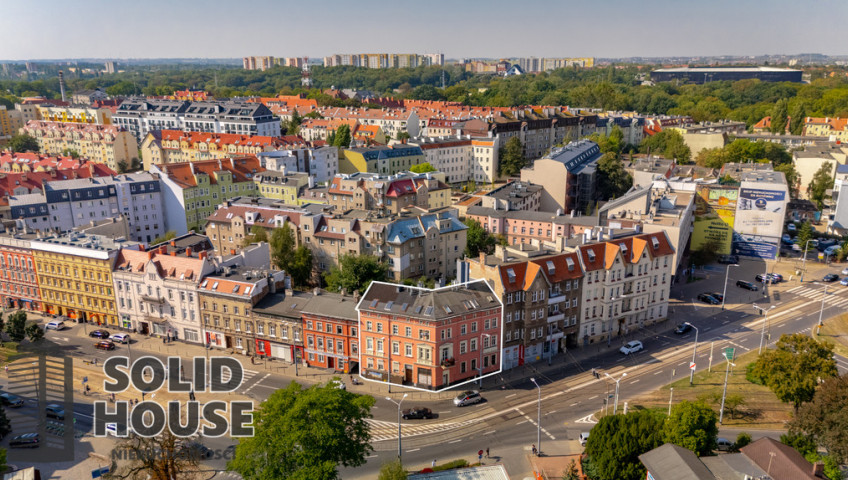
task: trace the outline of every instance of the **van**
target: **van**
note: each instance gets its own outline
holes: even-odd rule
[[[729,441],[728,439],[719,437],[717,440],[717,450],[720,451],[731,451],[733,448],[733,442]]]
[[[590,433],[588,432],[584,432],[579,434],[579,441],[581,445],[581,446],[585,446],[589,437]]]

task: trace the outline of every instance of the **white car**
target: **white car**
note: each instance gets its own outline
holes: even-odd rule
[[[843,275],[848,275],[848,268],[846,268],[841,272],[842,274]]]
[[[838,245],[832,245],[834,246],[827,247],[824,251],[825,255],[830,256],[835,255],[841,247]]]
[[[50,321],[52,322],[48,322],[45,326],[45,330],[58,330],[56,331],[62,330],[66,327],[63,321]]]
[[[116,343],[120,343],[125,344],[129,343],[131,337],[127,334],[121,333],[116,333],[112,335],[111,334],[110,340],[111,340]]]
[[[637,352],[643,349],[643,344],[639,341],[634,341],[629,342],[620,348],[620,352],[626,355]]]
[[[802,247],[796,243],[797,244],[792,244],[791,249],[794,251],[802,251]]]
[[[794,223],[789,223],[787,226],[787,231],[790,232],[796,232],[796,227]]]

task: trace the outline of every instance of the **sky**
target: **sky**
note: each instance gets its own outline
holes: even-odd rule
[[[87,58],[238,58],[251,55],[269,55],[279,57],[321,57],[336,53],[444,53],[446,58],[503,57],[630,57],[740,55],[819,53],[831,55],[848,55],[848,0],[345,0],[193,0],[0,0],[0,60]]]

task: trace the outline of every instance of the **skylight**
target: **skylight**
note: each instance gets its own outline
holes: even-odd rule
[[[217,288],[219,284],[220,283],[216,281],[216,282],[213,283],[212,290],[217,290]]]
[[[388,301],[390,302],[387,302],[384,308],[386,311],[390,311],[393,305],[393,301]]]
[[[379,300],[375,299],[371,301],[370,308],[375,308],[377,305]]]
[[[547,262],[546,260],[547,271],[548,269],[548,274],[553,275],[555,272],[555,266],[553,261],[549,260]]]
[[[516,279],[516,275],[513,269],[512,268],[508,268],[507,271],[508,279],[509,283],[515,283]]]

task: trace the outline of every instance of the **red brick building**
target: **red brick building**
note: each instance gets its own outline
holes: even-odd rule
[[[0,301],[0,305],[5,308],[42,311],[41,297],[36,271],[34,267],[29,238],[35,238],[35,234],[5,234],[0,236]]]
[[[305,359],[309,366],[329,369],[346,373],[354,372],[357,367],[359,360],[358,337],[358,316],[355,309],[358,296],[354,297],[320,291],[309,299],[302,309],[302,319]]]

